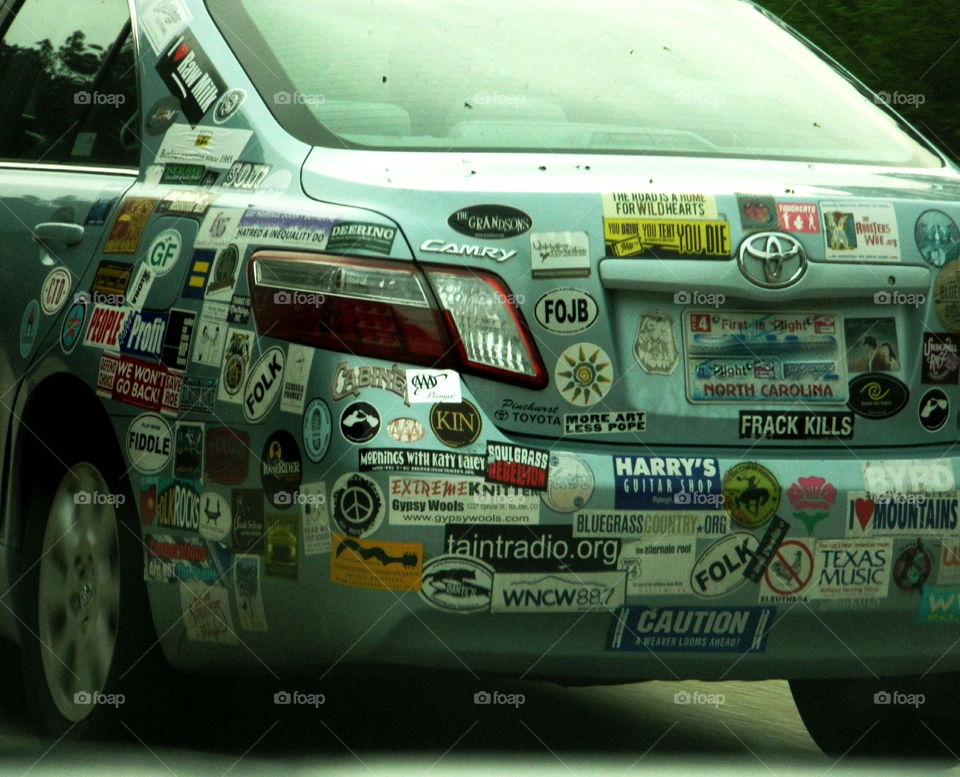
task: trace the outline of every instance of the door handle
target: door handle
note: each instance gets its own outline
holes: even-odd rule
[[[78,224],[59,222],[48,222],[38,224],[34,227],[33,234],[34,240],[41,243],[52,242],[59,242],[68,245],[74,245],[80,243],[84,236],[84,227]]]

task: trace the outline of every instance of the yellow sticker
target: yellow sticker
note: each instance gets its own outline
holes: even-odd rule
[[[742,462],[729,469],[723,478],[722,489],[725,509],[736,524],[746,529],[755,529],[767,523],[775,514],[779,506],[781,498],[781,488],[776,478],[770,470],[756,462]]]
[[[345,586],[378,590],[409,591],[419,591],[423,559],[423,543],[380,542],[334,534],[331,550],[330,581]]]
[[[136,253],[143,230],[157,202],[156,198],[142,198],[132,197],[123,201],[119,209],[102,252],[109,254],[114,253],[131,254]]]
[[[608,248],[608,255],[619,257],[637,256],[652,251],[651,257],[657,258],[657,251],[667,251],[686,256],[699,256],[729,258],[731,250],[729,224],[725,221],[701,221],[618,219],[604,219],[604,235]]]
[[[631,217],[639,219],[658,219],[662,218],[715,220],[719,218],[715,196],[695,193],[619,192],[602,194],[603,213],[604,219]]]

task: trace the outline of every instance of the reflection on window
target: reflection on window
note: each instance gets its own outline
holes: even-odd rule
[[[125,0],[73,0],[68,4],[51,0],[26,0],[0,43],[0,103],[5,107],[0,126],[0,158],[37,162],[121,165],[137,165],[139,149],[137,134],[138,107],[132,43]]]

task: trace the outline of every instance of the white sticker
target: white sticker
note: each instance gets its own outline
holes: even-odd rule
[[[195,335],[192,362],[207,366],[219,366],[223,354],[227,331],[227,317],[228,305],[220,303],[206,303],[202,308]]]
[[[315,350],[311,347],[291,343],[288,347],[287,361],[280,407],[282,411],[299,414],[303,413],[306,389]]]
[[[243,213],[243,209],[212,207],[206,214],[197,233],[196,246],[201,247],[218,247],[227,245],[234,238],[239,220]]]
[[[304,556],[329,553],[331,549],[331,534],[329,522],[329,514],[324,481],[304,483],[300,486],[299,494],[303,531],[303,542]]]
[[[282,384],[285,364],[285,357],[283,349],[274,346],[262,356],[250,373],[246,381],[243,393],[243,406],[245,418],[250,422],[256,422],[260,420],[269,412],[276,400]]]
[[[585,612],[593,610],[606,613],[624,604],[624,572],[581,572],[573,574],[539,573],[498,573],[494,575],[490,611],[499,613],[520,612]]]
[[[954,490],[933,495],[893,493],[878,493],[871,497],[865,492],[847,491],[848,503],[845,530],[846,537],[907,536],[957,536],[960,493]]]
[[[893,539],[866,540],[851,539],[847,540],[817,540],[813,580],[809,595],[810,599],[865,599],[886,597],[888,591]]]
[[[143,473],[159,473],[169,462],[172,450],[172,434],[168,422],[158,414],[146,413],[135,418],[130,424],[127,434],[127,453],[133,467]]]
[[[132,311],[140,311],[144,307],[155,278],[155,274],[144,262],[138,265],[128,288],[128,292],[125,297],[125,303]]]
[[[155,54],[159,56],[164,48],[172,39],[174,35],[185,27],[192,19],[192,15],[181,0],[158,0],[141,11],[137,18],[139,25]]]
[[[533,278],[558,278],[587,277],[590,273],[589,239],[586,232],[565,232],[530,233],[531,253],[531,269]]]
[[[900,245],[895,211],[893,204],[876,201],[858,202],[838,202],[820,202],[825,235],[827,260],[851,261],[900,262]]]
[[[450,523],[483,524],[539,524],[540,499],[537,491],[512,486],[486,482],[480,477],[459,477],[448,475],[431,476],[390,477],[389,523],[395,525],[440,525]]]
[[[204,492],[201,496],[200,504],[199,533],[202,537],[219,542],[226,540],[230,535],[232,527],[232,514],[229,501],[221,495],[215,492]]]
[[[193,128],[184,124],[175,124],[167,130],[155,160],[158,164],[180,163],[198,164],[217,169],[228,169],[241,154],[252,134],[252,130],[201,127]]]
[[[192,583],[180,582],[180,599],[187,639],[194,641],[221,644],[238,644],[230,608],[228,589],[220,586],[201,583]]]
[[[173,268],[180,256],[182,245],[182,239],[180,233],[173,229],[167,229],[157,235],[151,243],[143,263],[152,271],[156,277],[161,277]]]
[[[626,594],[633,596],[688,594],[690,589],[690,578],[695,559],[696,540],[692,538],[679,538],[671,540],[659,540],[655,542],[634,541],[624,542],[617,568],[626,572]]]
[[[406,374],[407,396],[410,403],[457,403],[462,402],[460,378],[459,373],[453,370],[419,369],[407,369]]]
[[[870,497],[882,495],[895,499],[897,495],[933,495],[957,489],[952,462],[948,459],[922,459],[920,460],[886,460],[874,462],[863,462],[862,466],[864,489]]]
[[[42,286],[40,298],[41,309],[45,315],[52,315],[58,312],[67,300],[71,285],[71,277],[69,271],[62,267],[57,267],[47,275]]]
[[[223,352],[223,359],[217,395],[218,401],[238,404],[243,400],[241,391],[246,381],[250,355],[253,344],[253,332],[247,330],[231,328],[227,334]]]
[[[807,601],[813,579],[815,563],[815,540],[808,538],[790,539],[780,544],[766,569],[760,582],[760,604],[780,604],[795,601]]]

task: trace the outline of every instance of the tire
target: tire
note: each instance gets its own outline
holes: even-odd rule
[[[109,466],[101,455],[71,462],[68,471],[50,461],[42,471],[56,473],[36,484],[29,506],[23,548],[21,655],[28,701],[32,714],[46,731],[57,736],[67,733],[79,735],[119,733],[118,718],[132,709],[137,699],[136,688],[148,662],[145,658],[153,642],[154,633],[145,594],[139,526],[133,512],[124,478],[108,478]]]
[[[930,675],[925,678],[906,677],[810,680],[791,680],[789,684],[798,712],[813,740],[827,755],[900,756],[918,756],[955,759],[960,737],[956,732],[956,694],[960,687],[960,678],[956,675]]]

